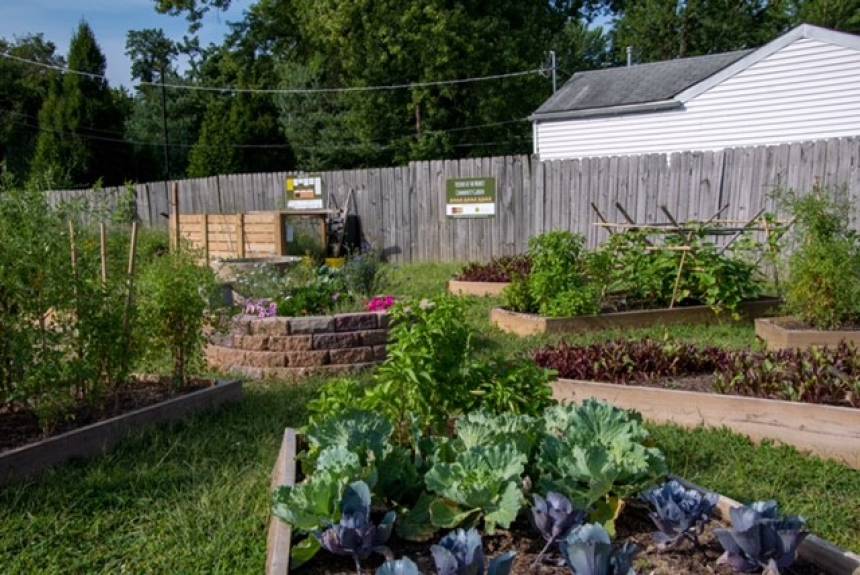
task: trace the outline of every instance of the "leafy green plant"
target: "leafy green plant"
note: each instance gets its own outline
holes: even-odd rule
[[[584,315],[594,315],[600,312],[602,299],[602,288],[594,283],[570,288],[559,292],[550,299],[544,302],[540,309],[541,314],[550,317],[570,317]]]
[[[515,277],[508,286],[504,288],[501,295],[503,307],[512,311],[524,313],[537,312],[537,308],[532,297],[528,281],[525,278]]]
[[[529,279],[529,292],[541,314],[547,315],[550,304],[558,294],[581,286],[584,281],[582,270],[582,260],[585,242],[583,237],[564,231],[553,231],[531,238],[529,242],[529,254],[532,260],[532,267]]]
[[[849,228],[849,215],[852,207],[843,192],[816,186],[811,194],[803,196],[790,192],[784,192],[779,198],[795,218],[793,239],[796,246],[788,261],[789,274],[785,296],[787,309],[800,320],[819,329],[833,329],[860,322],[860,244],[856,233]]]
[[[601,402],[588,400],[579,406],[557,406],[547,410],[545,420],[545,432],[541,442],[536,466],[539,474],[536,485],[540,492],[554,491],[563,494],[580,507],[592,509],[591,519],[605,524],[610,532],[614,532],[614,522],[623,507],[624,499],[649,486],[666,473],[665,459],[659,450],[649,446],[649,435],[641,422],[641,417]]]
[[[484,409],[499,414],[506,413],[538,416],[542,414],[544,409],[553,404],[551,382],[555,377],[555,372],[537,366],[533,363],[514,360],[497,359],[486,362],[480,369],[481,373],[470,392],[474,400],[468,404],[467,409]]]
[[[429,502],[429,513],[431,524],[441,528],[452,528],[463,525],[474,525],[482,518],[485,532],[493,534],[497,525],[506,529],[514,520],[523,503],[523,495],[519,484],[528,458],[511,444],[486,446],[480,445],[457,451],[451,461],[436,461],[424,477],[428,491],[436,497]]]
[[[201,366],[203,344],[206,339],[202,328],[206,325],[211,303],[214,299],[215,278],[210,268],[199,265],[193,255],[185,251],[178,251],[154,260],[142,270],[138,283],[137,298],[139,313],[140,336],[148,358],[152,360],[159,360],[166,354],[172,359],[172,378],[177,385],[185,385],[189,372]]]

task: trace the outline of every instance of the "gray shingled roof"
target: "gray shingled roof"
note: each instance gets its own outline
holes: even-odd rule
[[[576,73],[554,94],[540,106],[534,115],[553,114],[666,101],[693,85],[698,83],[735,62],[754,50],[737,51],[694,57]]]

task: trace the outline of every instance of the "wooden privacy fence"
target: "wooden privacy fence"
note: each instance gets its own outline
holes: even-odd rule
[[[607,231],[594,225],[593,202],[609,221],[620,221],[616,201],[639,223],[667,221],[660,207],[665,205],[678,221],[707,219],[728,203],[722,218],[747,221],[762,208],[775,209],[769,192],[780,186],[806,192],[816,183],[847,188],[856,216],[860,186],[860,136],[779,145],[736,148],[714,151],[542,161],[528,155],[411,162],[408,166],[321,172],[324,194],[331,194],[341,206],[350,190],[354,191],[355,204],[366,240],[396,262],[486,260],[495,256],[524,252],[530,237],[554,229],[565,229],[583,234],[591,247],[606,239]],[[177,181],[181,214],[234,214],[277,209],[284,206],[284,183],[288,172],[257,174],[239,174]],[[445,216],[446,179],[457,177],[495,177],[497,200],[496,217],[486,219],[450,219]],[[146,225],[168,227],[168,187],[163,181],[132,186],[138,216]],[[52,205],[91,196],[93,190],[48,191]],[[108,188],[103,192],[115,205],[125,188]]]

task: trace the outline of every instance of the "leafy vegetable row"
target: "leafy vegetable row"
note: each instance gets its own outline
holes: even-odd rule
[[[733,351],[712,347],[703,347],[675,342],[646,339],[639,341],[621,340],[597,343],[585,346],[572,346],[564,343],[538,350],[534,355],[535,362],[542,367],[553,370],[565,378],[611,382],[620,384],[645,383],[671,377],[715,374],[714,388],[716,392],[805,402],[860,407],[860,352],[853,346],[844,342],[835,348],[792,349],[762,352],[743,350]]]
[[[515,256],[504,256],[493,259],[486,263],[479,263],[475,262],[467,264],[455,279],[460,281],[481,282],[509,282],[516,278],[523,278],[528,276],[531,270],[531,258],[525,254]]]

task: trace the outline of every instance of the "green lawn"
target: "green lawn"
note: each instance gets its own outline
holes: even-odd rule
[[[160,428],[127,442],[108,455],[86,463],[68,465],[46,475],[36,482],[0,489],[0,572],[7,573],[261,573],[263,569],[269,501],[269,477],[284,426],[302,425],[306,400],[313,396],[319,381],[298,386],[274,383],[246,385],[246,398],[239,404],[195,417],[175,426]],[[807,516],[813,531],[839,544],[860,551],[860,472],[800,454],[793,449],[769,445],[758,446],[728,431],[698,430],[691,432],[668,426],[651,426],[658,444],[667,454],[673,472],[739,500],[776,498],[787,511]],[[419,297],[439,292],[456,265],[421,265],[393,270],[390,291]],[[539,338],[517,340],[492,329],[486,319],[491,300],[472,299],[466,316],[479,332],[483,349],[524,353],[545,341]],[[735,347],[756,345],[751,327],[710,327],[706,328],[671,328],[669,337]],[[666,337],[666,330],[627,331],[626,337]],[[620,336],[606,333],[576,339],[580,341]]]

